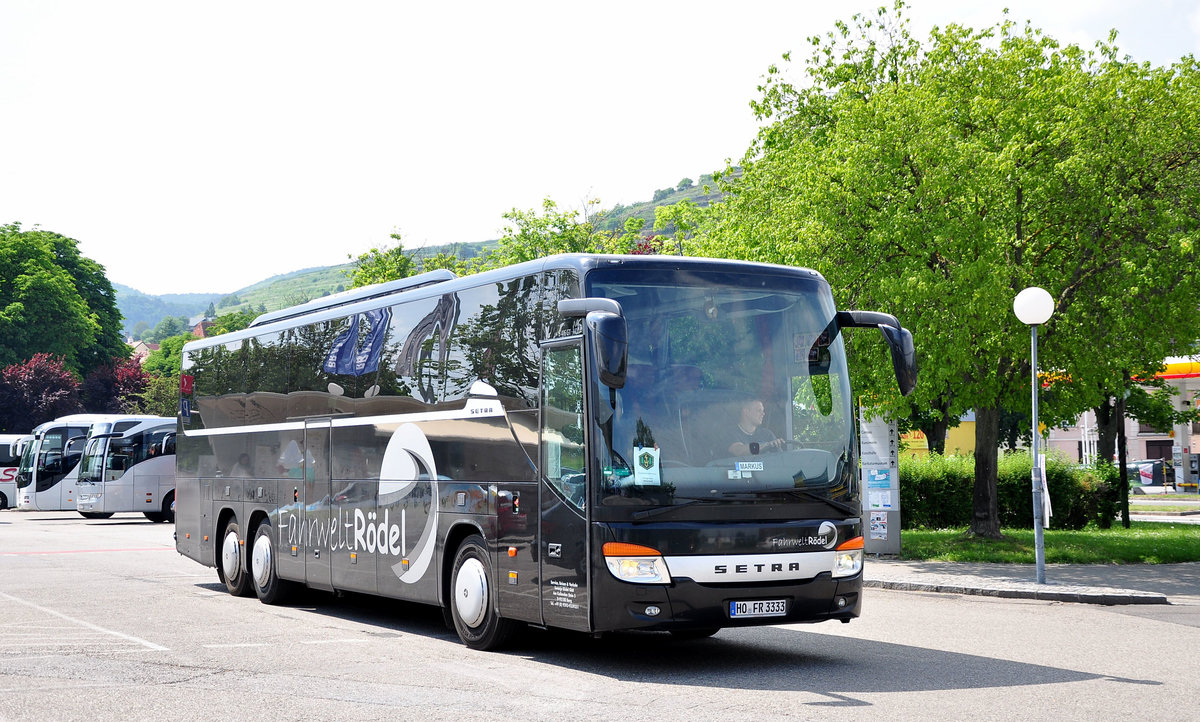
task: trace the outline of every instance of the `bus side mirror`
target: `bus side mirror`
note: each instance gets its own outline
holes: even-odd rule
[[[910,331],[902,327],[896,327],[881,325],[880,329],[888,344],[891,354],[894,370],[900,390],[903,396],[908,396],[916,386],[918,373],[916,366],[913,339]]]
[[[592,359],[601,383],[613,389],[619,389],[625,386],[628,349],[627,324],[622,316],[606,311],[589,311],[584,319],[591,338]]]

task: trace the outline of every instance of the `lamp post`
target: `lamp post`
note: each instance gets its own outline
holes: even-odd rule
[[[1043,529],[1043,503],[1040,459],[1038,451],[1040,439],[1038,424],[1038,396],[1037,327],[1049,320],[1054,310],[1054,301],[1047,291],[1039,287],[1029,287],[1020,292],[1013,301],[1013,311],[1020,321],[1031,327],[1032,422],[1032,483],[1036,569],[1036,581],[1040,584],[1045,584],[1045,563]]]

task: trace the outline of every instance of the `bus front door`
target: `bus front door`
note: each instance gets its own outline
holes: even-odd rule
[[[585,422],[581,348],[578,342],[544,348],[543,358],[542,416],[540,444],[540,471],[539,556],[541,563],[542,616],[546,625],[585,631],[589,630],[588,536],[585,476],[588,464],[583,441]]]
[[[331,496],[331,419],[318,419],[305,421],[305,449],[303,459],[304,478],[303,515],[307,547],[305,551],[305,579],[309,586],[325,589],[332,589],[331,570],[330,521],[332,509]]]

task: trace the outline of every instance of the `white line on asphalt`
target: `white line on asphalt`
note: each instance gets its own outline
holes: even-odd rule
[[[169,651],[169,649],[145,640],[112,630],[107,629],[91,623],[71,617],[55,610],[43,607],[0,591],[0,597],[15,603],[21,604],[41,612],[55,616],[67,621],[84,627],[99,632],[142,645],[154,651]]]

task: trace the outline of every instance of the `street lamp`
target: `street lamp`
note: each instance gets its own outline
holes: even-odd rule
[[[1049,320],[1054,310],[1054,301],[1047,291],[1039,287],[1029,287],[1020,292],[1013,301],[1013,311],[1020,321],[1031,327],[1032,422],[1032,482],[1036,570],[1036,581],[1040,584],[1045,584],[1045,563],[1043,529],[1043,503],[1041,473],[1039,462],[1038,396],[1037,327]]]

